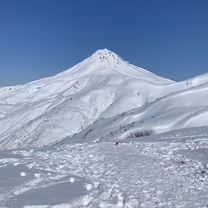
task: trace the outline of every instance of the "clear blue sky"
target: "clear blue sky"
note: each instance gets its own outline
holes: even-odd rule
[[[147,69],[159,75],[175,80],[181,80],[189,78],[196,75],[208,72],[208,0],[0,0],[0,85],[11,85],[23,83],[47,76],[53,75],[74,65],[89,56],[99,48],[107,48],[117,53],[132,63],[139,66]]]

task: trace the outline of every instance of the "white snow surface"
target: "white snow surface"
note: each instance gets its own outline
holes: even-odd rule
[[[208,208],[208,202],[208,74],[202,75],[180,82],[175,82],[155,75],[148,71],[130,64],[111,51],[104,49],[96,52],[90,57],[68,70],[51,77],[21,85],[0,88],[0,208],[184,208]],[[144,133],[153,135],[143,137],[139,137]]]
[[[0,149],[11,149],[27,147],[38,147],[55,143],[67,138],[69,139],[77,133],[81,132],[88,127],[96,131],[100,128],[93,127],[99,125],[103,133],[93,134],[95,140],[110,133],[106,123],[111,123],[111,131],[117,131],[121,126],[131,125],[134,121],[136,129],[152,129],[158,133],[165,132],[173,129],[208,125],[207,114],[208,116],[208,75],[206,74],[181,82],[175,82],[158,76],[148,71],[130,64],[111,51],[104,49],[96,52],[90,57],[68,70],[51,77],[32,82],[22,85],[0,88]],[[122,138],[129,133],[125,132],[121,137]]]
[[[177,208],[181,207],[188,208],[206,208],[208,204],[208,127],[199,127],[172,131],[158,135],[136,139],[127,139],[117,143],[111,141],[97,142],[81,142],[73,144],[58,145],[35,149],[30,149],[7,151],[0,152],[0,208],[7,208],[107,208]],[[25,178],[19,175],[24,172]],[[39,172],[39,177],[34,176]]]

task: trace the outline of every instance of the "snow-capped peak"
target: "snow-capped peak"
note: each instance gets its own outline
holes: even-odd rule
[[[92,56],[93,59],[96,59],[100,61],[101,62],[105,62],[109,64],[117,65],[123,63],[128,63],[125,60],[115,53],[107,49],[100,49],[96,51]]]

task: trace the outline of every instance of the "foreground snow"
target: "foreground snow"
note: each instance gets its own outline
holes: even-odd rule
[[[115,141],[103,142],[80,142],[71,144],[57,145],[37,150],[20,150],[8,151],[0,153],[0,208],[47,208],[51,207],[56,208],[80,207],[115,208],[136,208],[143,207],[172,208],[176,207],[193,208],[204,208],[208,207],[208,139],[208,127],[203,127],[180,130],[176,130],[168,133],[137,139],[123,140],[116,146]]]

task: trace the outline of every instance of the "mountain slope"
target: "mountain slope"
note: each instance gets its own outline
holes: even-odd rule
[[[120,126],[130,125],[133,121],[136,129],[152,128],[157,132],[161,132],[177,128],[182,128],[188,126],[199,126],[208,124],[204,123],[207,112],[206,106],[208,105],[207,75],[200,76],[183,82],[178,83],[155,75],[148,71],[130,64],[111,51],[104,49],[96,52],[90,57],[68,70],[51,77],[28,83],[28,84],[11,87],[6,87],[0,88],[0,149],[11,148],[48,145],[71,137],[76,133],[81,132],[88,127],[97,132],[99,128],[105,135],[118,130]],[[96,140],[100,136],[98,131],[92,138]],[[114,123],[110,128],[106,123],[108,122]],[[119,134],[123,139],[124,132],[120,131]],[[95,127],[98,124],[100,128]],[[197,103],[200,98],[201,102]]]

